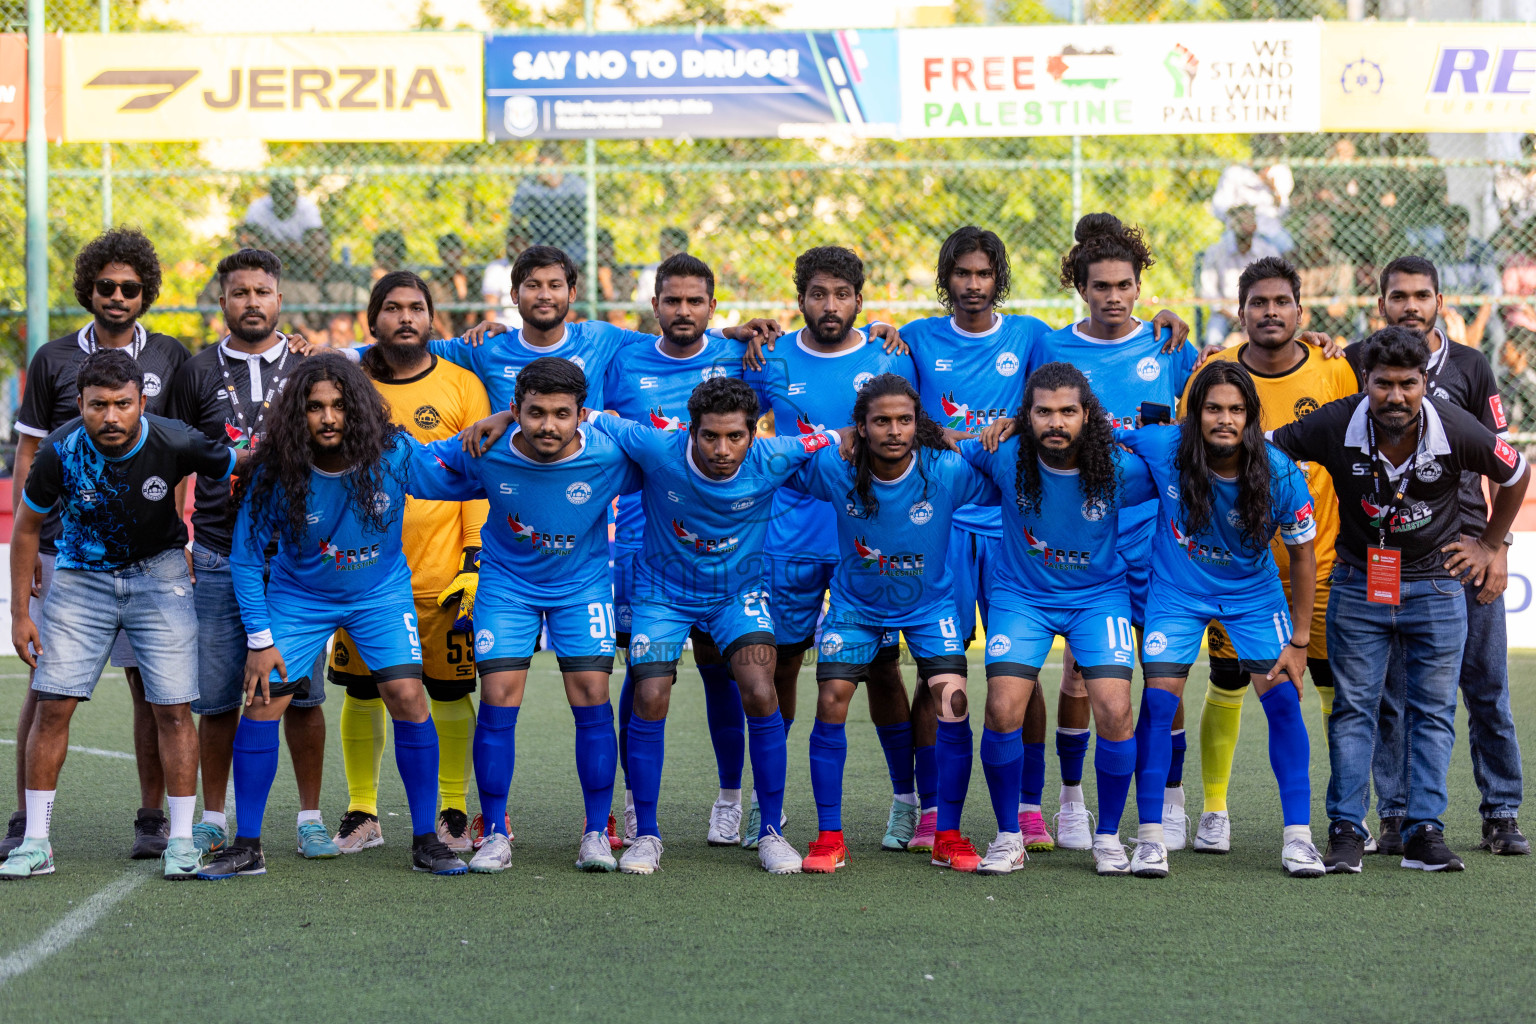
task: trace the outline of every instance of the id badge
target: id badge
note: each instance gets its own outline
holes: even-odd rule
[[[1392,605],[1400,605],[1401,581],[1401,549],[1389,547],[1372,547],[1368,549],[1366,584],[1368,602]]]

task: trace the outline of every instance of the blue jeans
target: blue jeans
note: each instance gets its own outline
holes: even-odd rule
[[[1459,683],[1468,714],[1469,744],[1475,780],[1481,796],[1480,813],[1483,818],[1516,817],[1523,797],[1521,755],[1510,708],[1505,607],[1503,596],[1486,606],[1476,602],[1477,587],[1464,587],[1467,621],[1467,640],[1460,666]],[[1400,649],[1394,644],[1380,713],[1379,736],[1373,768],[1380,817],[1402,816],[1405,812],[1406,764],[1405,738],[1402,726],[1406,674]]]
[[[1329,821],[1349,821],[1363,836],[1381,704],[1391,650],[1396,643],[1403,651],[1407,782],[1403,831],[1405,838],[1427,825],[1443,828],[1441,818],[1447,805],[1446,779],[1453,746],[1456,681],[1467,636],[1466,604],[1461,584],[1450,578],[1402,582],[1400,605],[1375,604],[1366,600],[1365,571],[1340,563],[1332,571],[1327,620],[1329,659],[1335,678],[1335,700],[1328,727],[1331,772],[1326,801]]]

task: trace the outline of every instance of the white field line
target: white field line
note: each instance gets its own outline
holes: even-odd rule
[[[123,752],[85,746],[71,745],[67,749],[72,752],[125,760],[136,760],[135,755]],[[12,739],[0,739],[0,745],[15,745],[16,741]]]
[[[94,927],[98,920],[130,894],[150,876],[137,870],[131,870],[93,894],[35,941],[0,960],[0,986],[32,969],[48,958],[66,948]]]

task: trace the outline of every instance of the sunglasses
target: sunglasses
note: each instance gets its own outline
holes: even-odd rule
[[[138,298],[143,290],[143,284],[136,282],[120,282],[108,279],[98,279],[95,283],[95,293],[102,298],[111,298],[119,289],[124,298],[130,300]]]

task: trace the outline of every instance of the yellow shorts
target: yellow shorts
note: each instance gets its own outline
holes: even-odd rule
[[[1327,660],[1326,634],[1326,613],[1329,597],[1328,582],[1326,577],[1319,581],[1315,595],[1307,655],[1309,659]],[[1225,632],[1218,622],[1212,621],[1208,630],[1209,655],[1213,659],[1237,660],[1237,656]],[[1291,594],[1287,585],[1285,589],[1287,600]]]
[[[417,599],[415,603],[422,649],[424,684],[435,699],[449,700],[472,693],[475,688],[474,642],[468,633],[454,631],[452,627],[457,614],[457,606],[440,607],[432,600]],[[348,686],[356,696],[366,697],[369,683],[376,689],[378,681],[353,645],[345,630],[337,630],[328,666],[328,679],[333,683]]]

